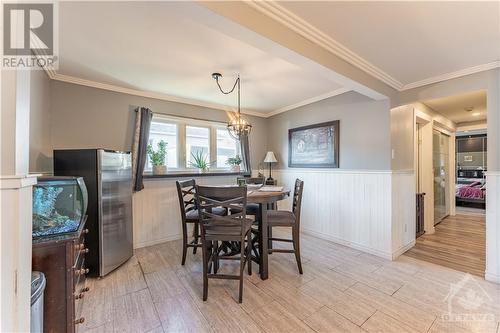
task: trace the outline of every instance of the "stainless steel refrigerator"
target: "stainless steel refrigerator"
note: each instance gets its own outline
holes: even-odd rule
[[[104,276],[118,267],[130,258],[133,254],[132,196],[132,177],[131,156],[130,152],[123,152],[101,149],[54,150],[54,174],[63,176],[80,176],[84,178],[88,191],[87,228],[89,232],[86,237],[87,247],[90,251],[86,256],[86,261],[85,265],[93,276]]]

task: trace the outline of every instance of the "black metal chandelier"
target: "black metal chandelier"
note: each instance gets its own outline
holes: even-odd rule
[[[221,92],[226,95],[232,93],[237,86],[238,109],[236,117],[229,122],[227,126],[228,131],[230,135],[234,138],[238,140],[243,136],[248,136],[251,131],[252,127],[248,122],[241,117],[240,98],[240,78],[239,74],[232,88],[228,91],[224,91],[220,85],[219,80],[223,75],[219,73],[212,73],[212,77],[216,82]]]

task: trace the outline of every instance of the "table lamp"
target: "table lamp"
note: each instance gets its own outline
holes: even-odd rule
[[[265,163],[269,163],[269,179],[268,177],[267,181],[273,181],[273,179],[271,173],[272,168],[271,165],[272,163],[276,163],[278,162],[273,152],[272,151],[268,151],[266,154],[264,161]]]

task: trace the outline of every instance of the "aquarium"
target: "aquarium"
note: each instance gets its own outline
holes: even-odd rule
[[[32,233],[33,237],[50,236],[60,234],[69,233],[77,231],[85,216],[87,207],[87,190],[82,177],[39,177],[36,185],[33,186],[33,227]]]

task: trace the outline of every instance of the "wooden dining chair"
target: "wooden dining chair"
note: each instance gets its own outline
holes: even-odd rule
[[[176,184],[181,215],[183,243],[183,247],[181,265],[185,264],[188,246],[193,248],[193,254],[196,254],[197,247],[201,247],[201,243],[199,241],[199,218],[195,198],[195,191],[196,183],[194,179],[182,181],[176,181]],[[214,214],[225,215],[227,214],[227,209],[220,207],[216,207],[212,210]],[[193,224],[193,233],[191,241],[188,239],[188,224]]]
[[[300,274],[303,274],[300,253],[300,218],[303,188],[304,182],[299,179],[296,179],[294,190],[292,207],[292,211],[272,210],[267,211],[268,226],[272,230],[273,227],[292,227],[292,239],[275,238],[270,235],[268,240],[272,243],[273,241],[293,243],[293,249],[280,249],[269,247],[269,253],[277,252],[286,253],[294,253],[296,258],[298,269]]]
[[[251,228],[253,220],[246,218],[245,209],[247,201],[247,186],[220,187],[196,186],[196,200],[200,218],[201,236],[203,259],[203,300],[206,301],[208,294],[208,279],[226,279],[239,280],[239,303],[242,303],[243,287],[243,275],[245,266],[248,262],[248,274],[251,275],[251,253],[252,249],[251,236]],[[219,256],[219,242],[240,242],[240,248],[239,258],[223,258]],[[219,262],[220,259],[226,259],[239,260],[240,264],[239,275],[218,274]],[[214,214],[213,211],[215,207],[222,207],[228,210],[235,208],[239,208],[241,212],[225,216]]]
[[[265,178],[263,177],[238,177],[237,179],[238,183],[241,180],[245,180],[245,183],[248,184],[256,185],[260,185],[265,183]],[[248,205],[247,203],[246,215],[252,215],[256,217],[259,215],[259,204],[253,203],[249,203]],[[235,209],[230,212],[232,213],[237,213],[239,212]]]

